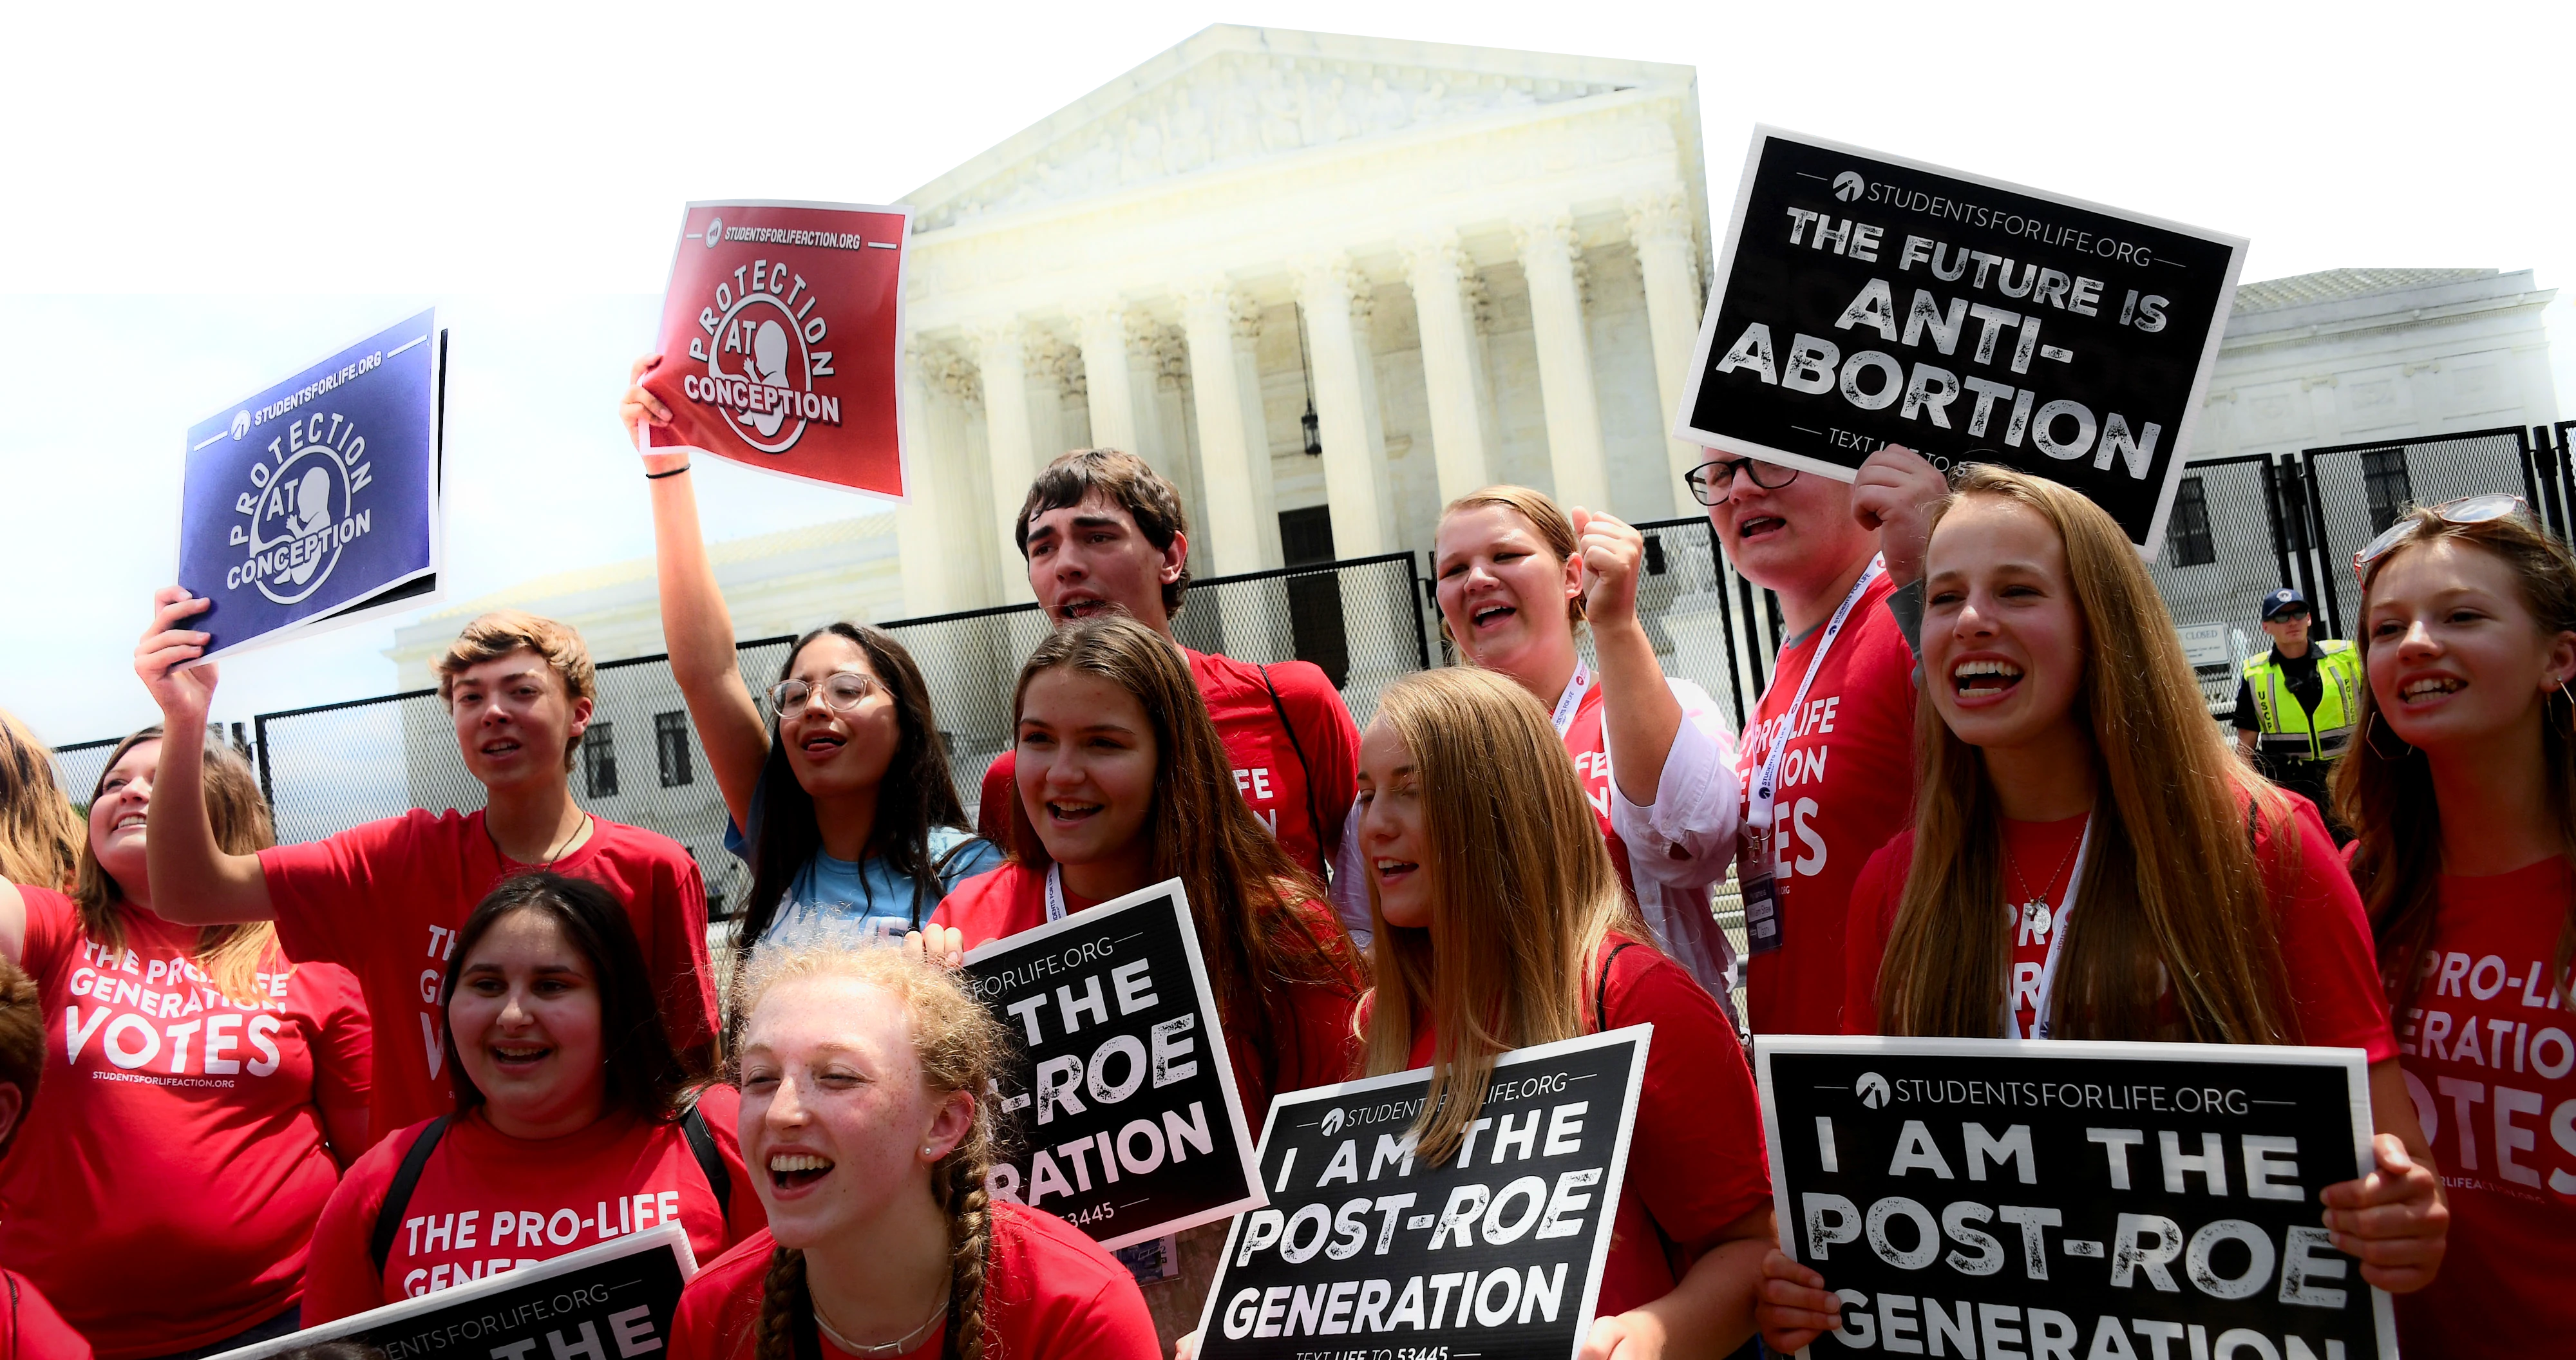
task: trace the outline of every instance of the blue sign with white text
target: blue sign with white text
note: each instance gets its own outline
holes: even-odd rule
[[[364,340],[194,426],[187,435],[178,583],[212,604],[187,625],[211,634],[202,659],[434,598],[440,564],[440,426],[445,337],[431,309]]]

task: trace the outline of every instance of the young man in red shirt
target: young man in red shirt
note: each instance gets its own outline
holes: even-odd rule
[[[572,801],[567,778],[596,697],[592,666],[579,634],[566,625],[516,611],[488,613],[470,622],[435,667],[466,770],[488,790],[486,808],[468,813],[413,811],[314,841],[241,856],[220,852],[203,809],[201,752],[216,667],[174,668],[200,654],[207,635],[182,626],[207,605],[179,586],[156,592],[154,623],[137,650],[136,670],[164,712],[157,823],[146,845],[156,912],[181,926],[273,919],[289,957],[349,967],[361,981],[376,1032],[371,1127],[381,1133],[454,1111],[453,1077],[445,1068],[439,989],[462,922],[497,882],[539,867],[599,882],[619,898],[633,923],[673,1045],[700,1071],[712,1060],[716,1010],[706,939],[707,900],[699,872],[683,846],[657,833],[592,816]]]
[[[1738,875],[1748,907],[1747,1021],[1756,1034],[1840,1034],[1847,913],[1855,877],[1874,850],[1911,822],[1914,649],[1929,509],[1947,493],[1942,474],[1910,450],[1890,445],[1869,457],[1852,484],[1752,459],[1718,458],[1689,476],[1731,563],[1743,577],[1777,594],[1787,637],[1775,661],[1770,686],[1743,725],[1737,757],[1747,799]],[[1775,776],[1766,813],[1761,790],[1767,770]],[[1768,876],[1772,910],[1756,901]]]
[[[1169,639],[1188,582],[1186,522],[1176,489],[1140,458],[1114,450],[1092,449],[1063,454],[1042,471],[1029,490],[1015,535],[1026,561],[1030,585],[1047,617],[1058,626],[1118,608]],[[1345,820],[1355,795],[1357,730],[1339,693],[1316,665],[1296,660],[1259,665],[1182,648],[1191,672],[1229,755],[1237,790],[1293,858],[1321,881],[1343,842]],[[981,835],[1007,847],[1015,754],[1006,748],[984,774],[978,818]]]

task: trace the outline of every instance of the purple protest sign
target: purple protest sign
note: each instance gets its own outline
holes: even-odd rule
[[[212,635],[200,660],[435,599],[441,554],[440,463],[445,337],[433,309],[407,319],[201,421],[187,433],[178,583],[213,603],[189,625]]]

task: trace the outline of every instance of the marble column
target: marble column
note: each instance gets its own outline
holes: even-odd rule
[[[1232,284],[1221,277],[1186,283],[1181,290],[1183,328],[1188,346],[1205,507],[1204,541],[1213,575],[1224,576],[1259,570],[1262,565],[1261,513],[1254,486],[1254,460],[1268,464],[1267,445],[1255,449],[1250,443],[1243,405],[1260,400],[1257,386],[1247,394],[1242,387],[1235,354]]]
[[[1259,365],[1258,344],[1262,331],[1262,307],[1250,294],[1235,292],[1229,303],[1238,404],[1248,453],[1261,569],[1275,569],[1284,565],[1276,505],[1273,458],[1264,407],[1264,388]]]
[[[900,391],[902,441],[910,453],[906,468],[906,502],[895,510],[904,617],[923,617],[951,611],[950,585],[955,576],[941,550],[942,499],[938,484],[942,460],[931,450],[929,404],[923,371],[925,359],[917,340],[906,344]]]
[[[1627,222],[1640,267],[1670,472],[1667,489],[1672,498],[1674,515],[1695,514],[1698,508],[1689,497],[1681,478],[1708,457],[1700,445],[1669,436],[1680,414],[1702,312],[1688,199],[1680,186],[1671,186],[1632,198],[1626,205]]]
[[[1480,355],[1461,281],[1474,270],[1453,231],[1407,243],[1408,280],[1415,300],[1439,495],[1444,503],[1490,483],[1490,442],[1478,396]]]
[[[1514,225],[1518,251],[1527,279],[1555,498],[1565,508],[1610,509],[1606,458],[1579,286],[1573,270],[1580,248],[1569,216],[1562,214],[1522,220]]]
[[[992,519],[999,537],[1000,593],[1006,603],[1033,599],[1014,539],[1018,513],[1039,465],[1032,438],[1025,329],[1016,318],[975,328],[970,337],[984,392],[992,489]]]
[[[1127,312],[1123,301],[1108,298],[1076,307],[1077,336],[1087,380],[1091,443],[1095,447],[1105,447],[1142,455],[1138,440],[1139,430]]]
[[[1382,430],[1375,418],[1373,358],[1368,340],[1358,327],[1367,283],[1341,254],[1293,260],[1299,302],[1305,317],[1327,494],[1337,555],[1346,559],[1391,551],[1395,545]]]

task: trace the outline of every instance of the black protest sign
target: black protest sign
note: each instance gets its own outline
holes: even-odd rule
[[[1430,1088],[1429,1068],[1283,1095],[1274,1100],[1261,1145],[1260,1169],[1270,1205],[1236,1219],[1202,1321],[1200,1355],[1207,1360],[1317,1360],[1321,1357],[1484,1356],[1491,1360],[1560,1360],[1573,1354],[1589,1328],[1610,1241],[1652,1027],[1642,1025],[1507,1053],[1497,1061],[1478,1117],[1450,1163],[1437,1166],[1416,1160],[1413,1128]]]
[[[1969,461],[2005,465],[2074,486],[2104,508],[2145,552],[2157,549],[2233,296],[2244,240],[2056,195],[1767,128],[1756,129],[1673,436],[1848,481],[1865,457],[1891,443],[1913,448],[1944,469]]]
[[[2213,1360],[2348,1360],[2397,1354],[2388,1296],[2366,1285],[2320,1224],[2322,1188],[2357,1177],[2369,1163],[2371,1130],[2365,1060],[2360,1049],[2007,1040],[1756,1037],[1755,1054],[1783,1250],[1821,1273],[1842,1300],[1843,1327],[1808,1348],[1815,1358],[1869,1351],[2090,1360],[2095,1357]]]
[[[1006,1024],[1020,1047],[1001,1093],[1007,1155],[987,1182],[995,1197],[1055,1213],[1111,1249],[1212,1221],[1264,1202],[1253,1176],[1254,1153],[1184,887],[1175,879],[986,945],[968,954],[964,970],[978,999]]]
[[[486,1360],[666,1360],[672,1321],[682,1288],[698,1267],[684,1228],[675,1222],[450,1289],[439,1290],[220,1355],[216,1360],[303,1360],[316,1354],[344,1360],[424,1360],[433,1356]]]

